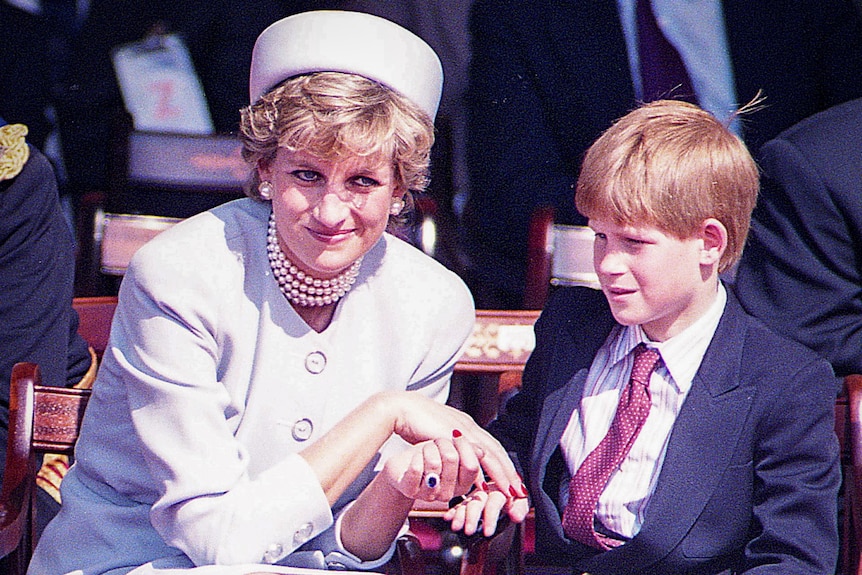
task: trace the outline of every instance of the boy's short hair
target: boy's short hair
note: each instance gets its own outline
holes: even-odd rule
[[[643,105],[620,119],[595,142],[586,153],[577,185],[575,199],[577,208],[586,218],[603,217],[622,225],[651,226],[680,239],[692,238],[706,218],[716,218],[728,229],[728,246],[719,264],[719,271],[726,271],[738,260],[743,249],[759,187],[759,173],[754,161],[743,142],[711,114],[694,105],[682,101],[660,100]]]

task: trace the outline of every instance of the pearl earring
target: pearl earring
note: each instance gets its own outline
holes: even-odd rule
[[[396,216],[400,214],[404,207],[404,201],[399,198],[394,198],[392,201],[391,206],[389,211],[392,216]]]
[[[258,187],[258,191],[262,200],[270,200],[274,191],[273,185],[268,181],[261,181]]]

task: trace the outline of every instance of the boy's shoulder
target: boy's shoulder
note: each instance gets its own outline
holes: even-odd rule
[[[804,362],[815,361],[822,358],[811,349],[770,328],[760,319],[747,312],[742,306],[733,292],[728,290],[728,306],[724,314],[733,313],[738,314],[745,327],[747,337],[743,340],[743,346],[756,352],[762,352],[776,359],[785,358],[797,358],[797,362]]]
[[[774,331],[759,319],[744,310],[732,290],[728,290],[728,303],[716,334],[718,345],[738,346],[739,367],[741,380],[759,386],[770,384],[785,390],[793,389],[800,378],[818,380],[817,385],[831,388],[836,385],[836,379],[828,361],[809,348],[789,338]]]

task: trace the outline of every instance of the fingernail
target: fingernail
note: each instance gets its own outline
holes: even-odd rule
[[[482,484],[482,490],[486,492],[489,492],[490,490],[488,483],[483,481]]]
[[[452,434],[453,438],[457,438],[462,436],[462,432],[461,431],[457,429],[453,429]]]
[[[513,485],[510,485],[509,490],[509,492],[511,496],[517,498],[521,496],[519,494]]]
[[[526,486],[522,483],[521,485],[522,497],[526,498],[527,496],[528,498],[528,492]]]

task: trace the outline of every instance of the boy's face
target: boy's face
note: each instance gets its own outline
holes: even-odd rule
[[[588,225],[595,231],[594,262],[598,277],[615,319],[623,325],[641,325],[648,336],[655,341],[663,341],[682,331],[704,314],[715,299],[717,287],[717,260],[724,248],[720,246],[723,226],[715,220],[707,220],[699,234],[692,238],[681,240],[650,226],[636,227],[619,225],[610,220],[591,218]]]

